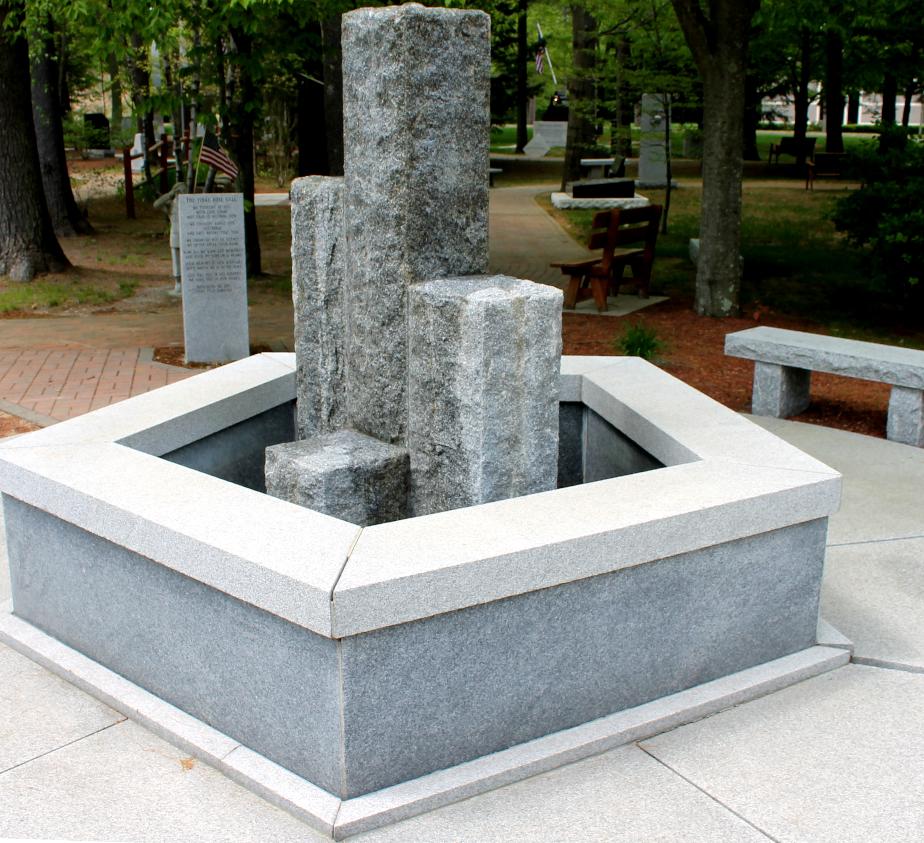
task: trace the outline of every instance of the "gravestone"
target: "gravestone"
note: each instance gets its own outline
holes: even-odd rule
[[[637,185],[642,188],[666,187],[667,182],[666,151],[665,134],[668,117],[665,107],[665,95],[643,94],[641,104],[640,139],[640,152]]]
[[[249,334],[247,304],[246,267],[242,194],[181,194],[176,198],[179,203],[181,266],[182,271],[184,338],[187,362],[228,362],[249,356]]]
[[[355,10],[342,17],[345,164],[343,179],[301,179],[293,184],[293,294],[295,302],[299,434],[309,441],[276,446],[267,460],[266,489],[289,500],[364,524],[380,523],[382,494],[366,494],[382,486],[400,511],[418,515],[556,487],[561,291],[523,280],[483,277],[488,261],[489,17],[477,11],[405,6]],[[351,508],[336,500],[346,492],[343,464],[346,445],[350,449],[348,480],[368,503]],[[349,440],[330,435],[336,427],[348,428]],[[369,441],[390,447],[384,456]],[[410,488],[403,464],[410,460]]]

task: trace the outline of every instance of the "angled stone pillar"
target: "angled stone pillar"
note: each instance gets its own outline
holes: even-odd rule
[[[334,431],[343,426],[346,416],[345,399],[346,327],[343,286],[343,179],[312,176],[294,180],[291,186],[292,284],[295,321],[295,347],[297,366],[297,439],[301,440]]]
[[[440,276],[482,273],[487,270],[488,250],[487,228],[490,59],[490,19],[485,13],[408,5],[355,10],[342,16],[346,269],[349,322],[347,397],[349,424],[357,430],[393,444],[405,444],[407,427],[407,290],[410,285]]]
[[[557,484],[562,292],[556,288],[505,276],[471,276],[436,280],[410,288],[409,353],[410,378],[408,448],[411,453],[411,507],[415,516],[553,489]]]

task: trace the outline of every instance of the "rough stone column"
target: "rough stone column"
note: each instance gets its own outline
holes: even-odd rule
[[[805,369],[755,361],[752,401],[752,412],[757,415],[784,418],[799,414],[808,407],[810,399],[810,386],[811,372]]]
[[[347,400],[350,427],[390,443],[405,444],[407,428],[407,290],[410,285],[440,276],[485,273],[488,259],[487,233],[490,52],[490,19],[485,13],[409,5],[355,10],[342,17],[344,104],[346,273],[349,318]]]
[[[293,180],[291,187],[292,285],[295,319],[295,346],[297,366],[297,436],[299,440],[334,431],[344,425],[346,414],[345,400],[346,328],[343,287],[343,179],[312,176]]]
[[[562,292],[556,288],[504,276],[439,279],[410,288],[409,359],[410,368],[408,449],[411,453],[411,508],[418,515],[554,489],[557,484]]]

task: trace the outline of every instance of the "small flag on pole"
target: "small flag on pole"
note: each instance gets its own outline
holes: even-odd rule
[[[535,66],[537,74],[542,74],[544,70],[545,56],[545,48],[543,44],[540,44],[537,49],[535,60]]]
[[[199,162],[226,174],[233,179],[237,177],[239,171],[237,167],[220,145],[217,137],[212,132],[206,132],[201,146]]]

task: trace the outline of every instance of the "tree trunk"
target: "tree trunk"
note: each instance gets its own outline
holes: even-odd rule
[[[858,93],[852,93],[848,95],[847,108],[847,123],[853,125],[859,124],[860,97]]]
[[[38,154],[45,197],[53,227],[57,236],[72,236],[92,233],[93,229],[79,210],[72,191],[64,145],[62,120],[59,107],[57,62],[54,53],[53,37],[49,36],[40,46],[39,53],[32,61],[31,70],[32,109]]]
[[[794,137],[798,145],[797,166],[801,169],[805,163],[804,142],[807,136],[809,99],[809,86],[811,79],[812,36],[809,28],[802,28],[800,35],[800,50],[799,73],[794,102],[795,115],[794,128]]]
[[[527,68],[528,64],[527,21],[528,0],[518,0],[517,41],[517,113],[516,154],[522,154],[528,142],[527,123]]]
[[[565,159],[561,189],[566,190],[566,183],[580,179],[580,160],[592,154],[596,139],[594,105],[594,79],[597,26],[595,18],[585,9],[579,6],[572,6],[573,71],[568,83],[569,99],[569,111]]]
[[[330,16],[322,21],[322,58],[324,69],[324,108],[327,145],[328,171],[333,176],[343,175],[343,90],[341,40],[341,18],[339,14]]]
[[[745,100],[745,82],[750,24],[759,4],[742,0],[713,0],[708,4],[709,18],[698,0],[672,0],[677,16],[702,78],[704,93],[704,126],[703,183],[700,228],[700,250],[697,268],[694,307],[699,314],[718,317],[735,315],[738,311],[741,279],[740,241],[743,119]]]
[[[24,38],[12,36],[5,31],[10,8],[8,2],[0,2],[0,274],[21,282],[29,281],[38,273],[65,270],[69,264],[55,236],[44,195],[31,108],[28,48]]]
[[[136,34],[132,37],[133,51],[131,63],[132,97],[133,113],[136,123],[136,131],[144,135],[145,154],[144,165],[145,180],[151,181],[151,164],[148,151],[155,143],[153,113],[148,109],[150,81],[148,47],[143,41],[140,35]]]
[[[884,75],[882,94],[882,105],[880,123],[884,126],[894,126],[896,121],[897,80],[893,73],[888,72]]]
[[[748,73],[745,88],[745,105],[743,121],[743,146],[742,155],[744,161],[761,161],[757,141],[757,133],[761,110],[761,98],[756,77]]]
[[[631,43],[626,33],[620,33],[616,39],[616,68],[614,121],[611,131],[611,152],[626,159],[632,157],[632,148],[631,127],[634,115],[633,99],[630,95],[625,73],[631,54]]]
[[[108,70],[110,77],[110,98],[111,102],[110,119],[110,126],[112,131],[118,133],[122,133],[122,89],[119,65],[117,60],[114,54],[110,54],[108,58]]]
[[[912,103],[915,91],[915,86],[913,82],[906,86],[904,93],[904,99],[901,125],[907,128],[910,124],[910,119]]]
[[[230,112],[233,122],[231,129],[231,146],[240,171],[239,176],[245,207],[244,217],[245,243],[248,276],[261,275],[261,251],[255,215],[254,197],[255,189],[255,160],[254,129],[257,112],[258,95],[249,69],[252,61],[252,38],[239,29],[232,27],[230,31],[240,60],[237,68],[239,84],[238,96],[233,103]]]
[[[296,110],[297,108],[296,128],[298,153],[297,170],[299,176],[315,175],[328,175],[330,171],[328,157],[325,112],[325,88],[318,80],[322,78],[324,73],[323,58],[316,55],[312,58],[306,59],[303,71],[298,77]],[[315,22],[313,26],[319,42],[323,39],[320,22]]]
[[[840,153],[844,152],[843,137],[843,121],[844,107],[843,84],[843,41],[840,33],[830,28],[826,35],[826,72],[824,89],[825,103],[826,153]]]

